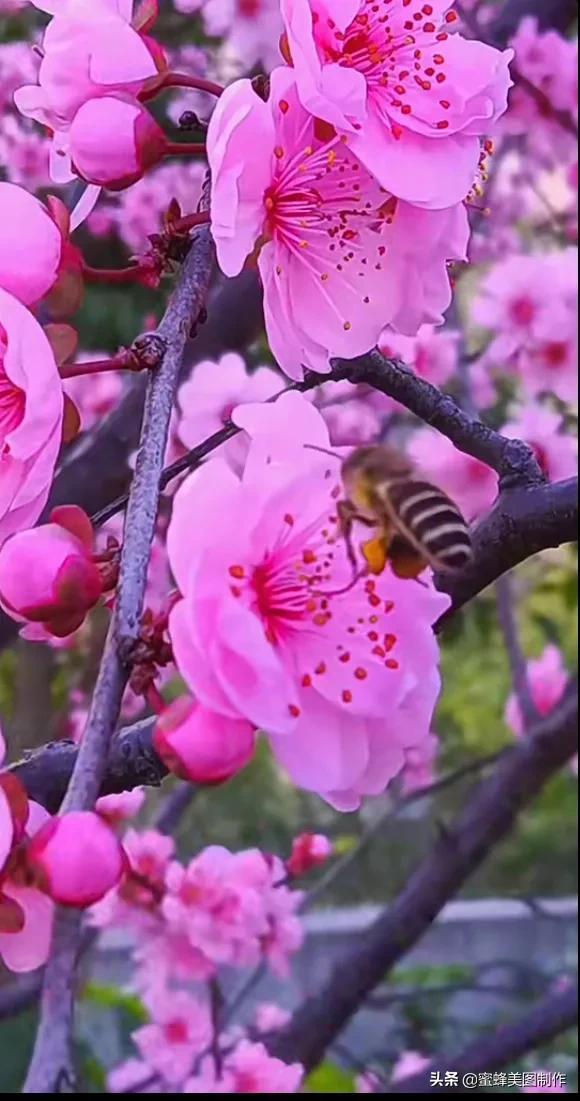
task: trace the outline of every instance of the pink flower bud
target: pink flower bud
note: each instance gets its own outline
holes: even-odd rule
[[[179,776],[193,783],[208,785],[219,784],[231,778],[248,764],[252,757],[255,746],[255,732],[252,723],[223,716],[196,703],[188,697],[182,697],[171,704],[158,719],[154,736],[154,744],[156,751],[170,770]]]
[[[127,865],[127,858],[121,845],[114,833],[97,813],[86,811],[77,811],[53,818],[45,824],[33,838],[27,852],[27,860],[39,887],[55,901],[62,904],[81,908],[91,905],[99,900],[118,883]]]
[[[62,234],[47,210],[41,202],[23,188],[7,182],[0,182],[0,286],[28,306],[38,302],[52,287],[56,281],[60,265],[63,245]]]
[[[287,863],[288,874],[293,877],[302,876],[314,868],[324,864],[333,852],[333,845],[325,835],[304,833],[295,838],[293,842],[291,855]]]
[[[92,531],[88,517],[78,507],[68,506],[54,511],[51,523],[33,529],[15,533],[0,547],[0,604],[16,621],[39,623],[50,633],[63,638],[79,627],[88,611],[96,604],[102,594],[102,583],[99,571],[92,559]]]
[[[77,173],[88,182],[100,185],[112,190],[122,190],[139,180],[144,172],[162,159],[167,143],[163,133],[150,113],[135,100],[110,96],[88,100],[78,110],[71,125],[69,137],[72,162]]]

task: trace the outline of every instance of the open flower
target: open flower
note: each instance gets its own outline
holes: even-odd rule
[[[423,322],[439,324],[451,298],[446,262],[465,258],[468,235],[467,215],[462,204],[440,211],[422,210],[399,201],[385,191],[352,152],[350,138],[315,120],[299,102],[292,70],[280,67],[271,74],[269,102],[260,99],[247,79],[232,84],[220,98],[209,125],[207,147],[212,177],[211,224],[220,266],[226,275],[238,275],[248,256],[260,248],[258,264],[264,286],[264,306],[267,333],[273,353],[288,376],[302,378],[302,365],[327,373],[331,356],[350,358],[370,350],[386,323],[412,336]]]
[[[213,1033],[208,1008],[184,991],[156,990],[144,999],[151,1013],[151,1020],[131,1035],[143,1059],[166,1083],[176,1086],[182,1083],[191,1072],[195,1059],[207,1047]]]
[[[375,580],[359,580],[349,588],[353,576],[343,541],[337,535],[336,502],[341,493],[337,462],[306,448],[305,444],[328,447],[328,432],[319,412],[300,394],[287,393],[272,404],[239,406],[233,417],[253,438],[241,480],[220,459],[211,460],[187,479],[176,495],[168,536],[169,560],[182,596],[170,615],[170,632],[178,669],[200,702],[225,718],[245,718],[268,733],[276,755],[298,785],[318,792],[339,809],[355,809],[365,794],[380,794],[405,765],[405,751],[428,737],[431,715],[439,691],[438,648],[430,626],[448,606],[448,598],[436,592],[428,579],[425,585],[399,580],[388,570]]]
[[[13,296],[0,288],[0,545],[12,533],[32,525],[38,518],[47,499],[62,438],[63,402],[62,386],[53,354],[45,334],[31,313]]]
[[[297,1092],[300,1086],[304,1072],[302,1065],[297,1063],[287,1064],[269,1054],[263,1044],[242,1040],[227,1057],[220,1074],[216,1072],[214,1060],[207,1056],[203,1061],[198,1075],[189,1079],[184,1088],[184,1093],[238,1093],[275,1094]]]
[[[408,0],[326,0],[322,10],[316,0],[281,0],[289,53],[296,76],[298,93],[305,108],[312,114],[351,136],[350,147],[385,188],[404,199],[436,208],[449,206],[465,198],[474,183],[480,155],[479,139],[505,110],[510,82],[508,66],[514,51],[500,52],[486,44],[449,33],[458,16],[439,0],[410,9]]]

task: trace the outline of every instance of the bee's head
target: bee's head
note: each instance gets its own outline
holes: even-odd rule
[[[413,468],[411,462],[402,452],[390,447],[382,445],[371,445],[355,449],[347,458],[342,465],[342,478],[347,495],[350,495],[350,490],[362,481],[372,485],[394,479],[408,477],[412,472]]]

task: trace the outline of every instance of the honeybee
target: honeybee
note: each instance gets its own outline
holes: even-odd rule
[[[429,564],[435,570],[450,573],[460,570],[472,560],[472,546],[468,525],[455,503],[441,490],[418,475],[409,459],[399,451],[387,446],[375,445],[357,448],[343,463],[341,470],[345,499],[338,502],[339,525],[346,542],[348,553],[354,572],[359,568],[352,538],[353,524],[358,522],[375,530],[375,534],[361,545],[360,550],[366,563],[366,572],[377,575],[383,572],[388,561],[397,577],[415,579]]]

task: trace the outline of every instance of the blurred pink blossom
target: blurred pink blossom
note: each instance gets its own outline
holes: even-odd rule
[[[296,1063],[289,1065],[270,1055],[262,1044],[242,1040],[225,1059],[221,1075],[217,1076],[213,1059],[206,1057],[203,1061],[198,1075],[189,1079],[184,1088],[184,1093],[271,1093],[275,1094],[297,1092],[303,1078],[303,1067]]]
[[[71,397],[80,413],[82,430],[87,431],[102,420],[117,405],[123,390],[123,380],[120,372],[108,371],[90,374],[66,380],[63,385],[65,393]],[[79,363],[108,358],[109,353],[92,351],[79,354],[75,361]]]
[[[282,27],[279,0],[174,0],[177,10],[188,14],[201,10],[206,34],[226,38],[228,52],[238,59],[247,73],[259,62],[268,67],[280,61],[279,42]]]
[[[437,386],[444,386],[453,376],[458,366],[458,349],[460,334],[452,330],[440,331],[429,325],[422,325],[415,337],[409,337],[384,330],[378,345],[385,356],[400,359],[408,366],[412,367],[416,374]]]
[[[541,656],[528,662],[527,669],[528,680],[533,703],[540,716],[547,715],[558,703],[563,695],[568,679],[562,653],[556,645],[550,644],[545,647]],[[512,693],[508,699],[505,710],[505,721],[518,738],[525,734],[520,706],[515,693]]]
[[[262,1003],[256,1007],[255,1016],[255,1025],[258,1031],[263,1033],[276,1031],[284,1027],[288,1022],[291,1016],[290,1012],[278,1005],[271,1003]]]
[[[432,733],[419,746],[407,752],[404,769],[402,775],[402,789],[405,794],[411,794],[431,785],[435,778],[435,766],[439,749],[439,741],[436,735]]]
[[[132,790],[103,796],[98,799],[95,806],[95,810],[111,826],[122,824],[137,815],[145,800],[146,794],[143,788],[137,787]]]
[[[282,862],[274,857],[268,859],[256,849],[234,854],[219,846],[208,846],[185,867],[175,862],[169,866],[166,877],[167,891],[162,903],[162,911],[170,929],[186,933],[192,944],[214,963],[244,966],[256,963],[264,954],[276,970],[284,973],[287,967],[287,956],[301,947],[302,929],[295,913],[302,896],[284,886],[285,871]]]
[[[449,439],[431,428],[425,427],[417,430],[412,436],[408,445],[408,454],[431,481],[442,489],[454,500],[469,521],[479,516],[490,508],[497,495],[498,487],[496,474],[486,464],[456,449]]]
[[[502,435],[523,439],[530,445],[543,472],[550,481],[564,480],[577,474],[578,464],[578,439],[566,431],[564,419],[557,413],[546,407],[538,405],[528,405],[519,410],[512,420],[501,428]]]
[[[431,1060],[418,1052],[412,1051],[404,1051],[398,1058],[392,1070],[392,1081],[396,1082],[425,1070],[430,1064]]]
[[[173,991],[157,988],[143,1000],[150,1014],[150,1022],[131,1034],[141,1056],[152,1071],[161,1076],[164,1082],[173,1087],[180,1086],[191,1072],[195,1058],[207,1047],[212,1035],[211,1021],[207,1007],[195,998],[182,991]]]
[[[196,365],[188,380],[181,385],[178,392],[180,414],[176,429],[180,442],[188,449],[195,447],[205,439],[220,430],[228,422],[235,407],[246,402],[265,401],[283,388],[283,381],[277,373],[266,367],[260,367],[249,373],[242,357],[233,351],[222,356],[219,361],[204,361]],[[225,444],[220,452],[237,472],[241,470],[248,450],[248,442],[245,434],[241,433]]]

